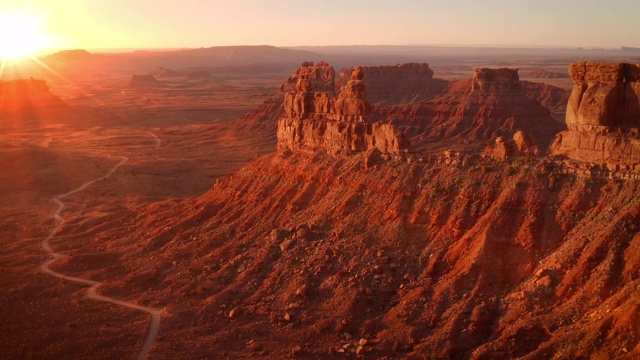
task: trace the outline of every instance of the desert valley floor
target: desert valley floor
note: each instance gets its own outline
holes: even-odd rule
[[[333,358],[482,359],[633,359],[640,356],[640,213],[638,169],[631,166],[585,166],[555,135],[566,130],[565,113],[574,82],[566,73],[573,60],[546,57],[506,62],[490,57],[479,60],[436,61],[430,68],[409,68],[428,78],[429,86],[416,88],[408,78],[384,77],[385,68],[364,67],[364,78],[351,75],[357,68],[336,69],[336,90],[377,74],[379,83],[366,83],[372,116],[401,131],[383,133],[396,144],[406,137],[413,151],[389,152],[370,147],[363,151],[310,150],[277,126],[280,119],[290,117],[285,93],[301,93],[304,65],[295,78],[296,65],[209,69],[214,77],[165,77],[156,73],[157,83],[140,84],[123,72],[70,74],[47,80],[51,95],[34,114],[0,117],[0,293],[0,357],[4,359],[137,359],[150,331],[149,313],[87,297],[87,286],[52,276],[41,269],[50,258],[42,244],[56,226],[56,197],[70,192],[59,215],[65,221],[47,242],[62,258],[49,265],[54,272],[101,283],[96,292],[109,298],[159,311],[159,332],[145,356],[150,359]],[[475,68],[519,67],[519,78],[502,80],[496,91],[491,78]],[[520,129],[533,141],[504,157],[499,151]],[[629,154],[634,154],[638,133],[629,131]],[[549,154],[552,145],[569,156]],[[339,58],[336,64],[362,65]],[[369,65],[385,65],[374,58]]]

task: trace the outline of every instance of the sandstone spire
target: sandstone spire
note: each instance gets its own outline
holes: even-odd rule
[[[365,87],[363,82],[364,72],[360,66],[353,69],[350,81],[342,86],[339,96],[334,97],[334,70],[328,64],[321,62],[315,66],[310,62],[305,62],[282,87],[283,92],[287,90],[284,97],[284,108],[285,116],[278,121],[278,145],[279,149],[302,150],[320,150],[335,154],[341,152],[348,153],[376,149],[383,152],[397,153],[408,149],[410,145],[401,131],[388,124],[372,124],[365,118],[372,108],[366,97]]]

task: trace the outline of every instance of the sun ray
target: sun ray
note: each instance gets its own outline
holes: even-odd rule
[[[49,14],[49,10],[34,18],[31,18],[16,14],[0,13],[0,31],[3,35],[0,39],[0,57],[6,60],[18,59],[31,56],[40,50],[51,45],[51,41],[39,31],[38,24]]]

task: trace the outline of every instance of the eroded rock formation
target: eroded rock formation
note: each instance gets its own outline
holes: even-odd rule
[[[355,67],[349,81],[341,87],[340,95],[333,97],[334,75],[333,67],[321,61],[316,67],[311,63],[304,63],[282,87],[289,90],[295,81],[295,91],[290,91],[284,94],[284,106],[285,116],[279,120],[277,136],[279,149],[302,150],[323,150],[330,153],[361,151],[376,149],[385,153],[398,153],[409,149],[410,145],[400,130],[388,124],[370,123],[366,117],[371,108],[367,98],[363,81],[364,73],[361,67]]]
[[[68,105],[59,98],[51,93],[47,84],[44,80],[32,79],[22,79],[7,81],[0,81],[0,116],[12,117],[53,115],[58,110],[67,109]]]
[[[545,152],[556,134],[564,129],[562,124],[552,118],[549,110],[525,94],[516,69],[477,69],[472,79],[453,82],[433,100],[401,107],[375,108],[376,115],[386,118],[393,124],[399,126],[410,139],[414,150],[431,152],[445,150],[461,151],[465,153],[481,153],[486,146],[494,144],[497,138],[512,139],[517,131],[524,131],[538,148],[540,154]]]
[[[497,69],[483,68],[479,68],[475,70],[472,82],[472,93],[497,94],[516,94],[520,92],[521,88],[518,73],[518,69],[502,68]]]
[[[496,160],[506,160],[515,156],[538,156],[540,153],[539,147],[534,142],[530,135],[520,130],[517,130],[511,139],[501,136],[496,138],[495,143],[487,147],[485,154]]]
[[[640,96],[640,86],[638,82],[639,64],[583,62],[578,62],[571,65],[569,73],[574,81],[574,88],[567,109],[567,124],[570,129],[577,129],[582,125],[625,127],[640,127],[640,109],[638,100]]]
[[[568,129],[557,136],[553,146],[553,153],[577,160],[613,167],[620,166],[640,169],[640,101],[639,64],[584,62],[578,62],[571,65],[569,72],[575,84],[568,103],[566,119]]]
[[[422,101],[432,99],[439,93],[446,88],[447,82],[441,79],[433,78],[434,73],[427,63],[404,63],[403,64],[376,66],[366,66],[361,68],[365,75],[363,82],[367,90],[367,97],[373,103],[383,105],[390,105],[403,104]],[[354,71],[354,67],[348,67],[341,70],[337,84],[341,86],[351,80],[351,75]]]
[[[324,61],[320,61],[315,66],[313,62],[306,62],[302,63],[301,67],[295,71],[291,77],[281,86],[281,90],[285,92],[298,91],[309,91],[308,89],[312,88],[316,91],[332,93],[335,91],[335,69]]]

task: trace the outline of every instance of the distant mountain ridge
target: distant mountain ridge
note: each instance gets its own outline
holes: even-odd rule
[[[160,67],[171,68],[193,68],[200,67],[207,68],[250,65],[257,64],[272,64],[285,65],[297,64],[309,58],[319,57],[320,56],[308,51],[287,49],[264,45],[262,46],[230,46],[168,51],[137,51],[122,53],[89,53],[83,50],[62,51],[42,58],[43,62],[56,69],[76,70],[85,68],[89,69],[96,68],[111,70],[145,73]]]

